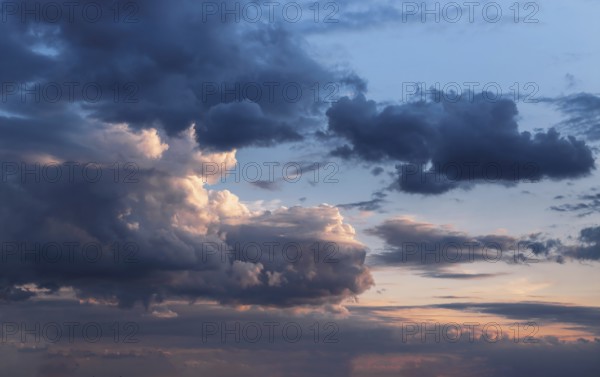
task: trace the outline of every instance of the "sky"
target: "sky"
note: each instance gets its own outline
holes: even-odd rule
[[[594,0],[515,2],[279,1],[11,1],[1,0],[0,21],[0,361],[7,376],[145,376],[149,377],[234,376],[600,376],[600,221],[600,189],[596,158],[600,150],[600,50],[598,44],[600,3]]]

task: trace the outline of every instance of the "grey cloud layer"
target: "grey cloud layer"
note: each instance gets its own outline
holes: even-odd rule
[[[594,376],[600,369],[600,364],[594,356],[600,344],[593,336],[598,333],[598,308],[531,302],[501,303],[460,303],[412,307],[398,306],[352,306],[349,316],[333,317],[319,313],[303,314],[269,310],[230,311],[215,305],[194,305],[168,304],[179,316],[168,318],[148,316],[142,311],[128,311],[126,315],[115,309],[66,301],[24,302],[3,310],[5,321],[24,320],[21,313],[28,312],[27,323],[61,322],[78,318],[108,325],[115,321],[133,321],[139,325],[138,344],[115,344],[110,336],[96,344],[84,343],[78,335],[73,345],[65,341],[54,344],[5,344],[1,359],[6,370],[16,377],[37,375],[44,377],[65,375],[83,376],[87,374],[141,374],[152,376],[193,376],[223,372],[223,364],[231,368],[222,375],[233,375],[245,370],[249,376],[263,375],[269,371],[294,376],[327,375],[331,376],[372,375],[438,376],[449,371],[457,375],[528,376],[533,372],[548,376],[561,376],[574,371],[583,376]],[[402,324],[422,323],[423,315],[412,316],[414,309],[427,310],[444,309],[457,313],[476,312],[509,320],[503,327],[507,332],[513,321],[536,321],[542,330],[547,325],[575,325],[593,340],[566,341],[550,336],[536,335],[537,344],[516,343],[508,338],[494,343],[486,342],[478,337],[472,343],[466,339],[453,343],[448,342],[422,341],[419,336],[403,342]],[[231,333],[224,343],[220,335],[208,336],[208,342],[203,341],[203,323],[229,324],[231,330],[236,322],[243,326],[252,323],[284,323],[293,321],[306,330],[317,321],[322,324],[330,321],[338,325],[337,343],[315,343],[311,331],[297,343],[286,342],[279,331],[274,332],[274,342],[269,342],[265,334],[260,342],[236,341]],[[28,359],[26,365],[15,364],[14,359]]]
[[[376,265],[403,266],[420,271],[423,276],[434,278],[467,279],[476,279],[496,276],[496,274],[466,274],[447,271],[450,267],[468,263],[483,262],[495,263],[502,262],[511,264],[520,263],[535,263],[552,261],[562,263],[571,260],[598,260],[600,256],[600,227],[592,227],[581,230],[577,245],[565,245],[561,240],[548,238],[538,234],[519,237],[504,235],[492,235],[475,236],[456,230],[402,218],[388,220],[376,227],[370,229],[366,232],[385,241],[386,249],[369,255],[370,261]]]

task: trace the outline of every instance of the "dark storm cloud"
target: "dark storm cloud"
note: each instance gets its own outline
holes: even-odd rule
[[[390,159],[401,161],[407,160],[409,161],[426,162],[430,155],[430,141],[437,136],[434,128],[426,119],[431,106],[424,104],[406,108],[392,107],[387,107],[379,113],[375,101],[368,101],[362,94],[353,99],[345,97],[331,107],[327,112],[329,120],[329,129],[334,135],[343,137],[349,141],[351,145],[345,145],[334,151],[334,155],[346,158],[356,156],[368,161],[378,162]]]
[[[201,144],[219,150],[225,151],[253,145],[268,146],[280,142],[301,140],[302,136],[295,131],[291,126],[274,122],[263,114],[259,105],[251,102],[235,102],[237,103],[220,104],[213,107],[207,113],[205,122],[197,128],[198,139]]]
[[[348,142],[333,151],[334,155],[344,158],[357,158],[372,162],[396,162],[399,178],[395,187],[406,192],[426,194],[440,194],[459,187],[468,187],[477,183],[489,182],[508,184],[524,181],[536,181],[544,178],[557,179],[577,178],[588,175],[595,167],[592,151],[584,142],[573,137],[563,137],[554,129],[533,134],[519,131],[517,121],[517,107],[513,101],[506,99],[491,101],[482,94],[454,102],[445,99],[441,102],[423,101],[380,107],[376,102],[367,100],[362,94],[352,99],[344,97],[327,111],[329,122],[329,134],[340,138]]]
[[[62,17],[56,22],[38,22],[32,17],[21,18],[20,14],[7,16],[1,26],[0,46],[3,52],[0,77],[3,84],[3,111],[24,116],[31,122],[37,122],[37,118],[48,119],[49,112],[69,113],[79,104],[90,118],[113,123],[125,122],[136,127],[163,127],[170,135],[185,130],[194,122],[198,128],[198,140],[201,145],[221,150],[299,140],[303,129],[309,124],[308,119],[321,113],[323,105],[311,88],[318,84],[322,87],[329,83],[364,90],[364,82],[351,73],[333,71],[317,63],[306,53],[301,39],[286,29],[287,23],[263,23],[235,22],[229,17],[225,23],[218,17],[203,18],[204,2],[178,1],[168,3],[153,0],[127,3],[135,6],[135,22],[114,22],[114,14],[105,3],[102,15],[96,23]],[[54,84],[64,93],[55,103],[47,103]],[[102,95],[96,100],[94,90],[82,90],[89,83],[101,89]],[[20,2],[19,7],[35,9],[36,0]],[[40,95],[22,93],[35,89],[38,84]],[[78,3],[82,9],[87,3],[96,4],[91,0]],[[252,100],[254,104],[246,104],[243,100]]]

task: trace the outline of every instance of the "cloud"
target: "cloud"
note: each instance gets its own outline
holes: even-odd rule
[[[432,272],[428,272],[421,275],[429,278],[446,279],[450,279],[471,280],[475,280],[495,277],[503,275],[498,273],[493,274],[485,273],[476,274],[464,273],[448,273]]]
[[[56,129],[62,129],[65,117],[84,117],[114,124],[127,124],[134,128],[157,128],[173,135],[186,130],[194,123],[197,128],[198,142],[206,148],[223,151],[249,146],[265,146],[277,143],[301,140],[303,131],[313,126],[313,117],[321,115],[325,106],[314,91],[315,84],[335,83],[338,89],[363,90],[365,83],[353,73],[329,68],[315,61],[306,51],[305,43],[299,34],[289,30],[287,22],[235,22],[234,18],[205,17],[207,1],[193,2],[182,0],[167,4],[159,0],[129,1],[126,16],[132,16],[130,22],[115,21],[115,13],[104,6],[98,20],[92,23],[80,18],[77,11],[75,21],[66,16],[49,23],[47,17],[23,17],[7,15],[0,40],[4,58],[0,66],[0,80],[3,84],[3,114],[11,114],[17,118],[6,121],[30,124],[42,119]],[[35,1],[26,1],[19,5],[29,9],[35,9]],[[34,46],[43,46],[54,54],[42,53]]]
[[[256,181],[250,182],[250,184],[264,190],[275,191],[279,189],[279,187],[278,182],[266,180],[258,180],[260,181]]]
[[[431,305],[432,307],[480,313],[484,313],[498,315],[511,319],[526,321],[542,321],[545,323],[565,323],[574,324],[592,329],[596,334],[600,334],[598,326],[600,322],[600,308],[588,306],[563,305],[552,303],[523,302],[515,303],[454,303]]]
[[[71,287],[79,298],[130,307],[140,302],[146,305],[177,296],[191,301],[203,298],[223,302],[281,306],[336,304],[369,288],[374,283],[364,262],[366,247],[354,239],[354,230],[344,222],[337,209],[327,206],[308,208],[282,208],[272,212],[252,211],[232,192],[209,189],[218,180],[206,163],[232,168],[238,148],[299,141],[325,109],[324,103],[315,100],[314,84],[333,83],[363,91],[366,84],[352,72],[326,67],[311,57],[301,36],[288,29],[287,24],[237,22],[232,18],[204,17],[206,2],[129,1],[127,10],[133,9],[134,22],[115,22],[115,14],[105,6],[96,22],[64,17],[51,22],[45,17],[7,17],[0,34],[3,109],[0,113],[0,158],[3,162],[0,198],[6,204],[0,212],[2,249],[0,296],[3,301],[21,300]],[[238,257],[206,258],[208,244],[222,245],[227,250],[256,241],[282,243],[274,248],[277,258],[266,254],[251,262]],[[36,260],[48,245],[56,244],[66,253],[65,243],[73,246],[81,259],[83,244],[99,247],[104,257],[96,262]],[[337,264],[308,259],[309,246],[328,242],[339,244]],[[282,258],[282,245],[293,242],[306,248],[303,262],[294,264]],[[28,9],[37,7],[33,0],[18,4]],[[134,256],[130,264],[110,259]],[[19,257],[32,249],[33,262]],[[115,251],[114,246],[136,248]],[[282,220],[290,227],[275,226]]]
[[[559,212],[571,212],[578,213],[578,217],[583,217],[598,212],[600,209],[600,194],[591,193],[591,194],[580,195],[578,199],[582,200],[578,203],[568,203],[552,206],[550,208],[551,210]],[[563,199],[564,197],[560,196],[554,199]]]
[[[590,227],[582,229],[580,232],[579,238],[580,244],[575,246],[567,247],[564,253],[565,257],[585,261],[596,261],[600,260],[600,226],[595,227]]]
[[[433,278],[464,279],[478,279],[498,276],[498,274],[480,273],[468,273],[452,270],[452,268],[480,262],[494,263],[503,262],[509,264],[531,264],[547,262],[563,263],[568,260],[598,260],[600,256],[600,231],[596,228],[588,228],[581,230],[578,244],[565,244],[560,239],[548,238],[541,234],[533,234],[522,236],[516,236],[493,234],[474,236],[457,230],[449,226],[437,226],[431,223],[419,222],[407,217],[387,219],[382,224],[366,230],[367,234],[378,237],[384,241],[386,246],[383,250],[376,250],[369,254],[369,262],[376,266],[402,266],[417,271],[423,276]]]
[[[375,253],[370,255],[374,263],[388,265],[406,265],[411,267],[428,268],[436,269],[460,264],[486,261],[493,262],[502,261],[514,263],[524,258],[523,254],[531,255],[536,254],[543,255],[552,244],[535,243],[532,238],[527,242],[514,237],[503,235],[496,235],[472,236],[449,227],[439,227],[433,224],[417,221],[404,217],[385,220],[382,224],[365,231],[371,235],[376,236],[385,241],[386,247],[383,252]],[[436,277],[447,276],[438,272],[434,271]]]
[[[583,136],[590,140],[595,141],[600,140],[600,132],[599,128],[600,122],[600,97],[591,93],[579,93],[555,98],[546,98],[541,101],[551,103],[559,110],[569,118],[560,122],[558,127]]]
[[[202,145],[223,151],[253,145],[269,146],[280,142],[301,140],[302,136],[295,131],[293,127],[273,121],[264,115],[260,107],[257,103],[247,101],[216,105],[208,111],[206,119],[198,129],[198,141]]]
[[[382,209],[382,205],[386,202],[383,198],[376,198],[371,200],[351,203],[341,204],[337,205],[338,208],[349,210],[350,209],[358,209],[362,211],[378,211]]]
[[[16,377],[36,375],[51,365],[73,365],[80,375],[116,374],[160,376],[173,375],[185,377],[218,372],[233,375],[245,370],[249,376],[262,375],[274,370],[300,377],[316,375],[344,376],[349,374],[385,376],[402,372],[406,376],[439,375],[450,371],[459,374],[503,376],[509,364],[511,375],[530,376],[532,368],[545,375],[560,376],[574,368],[582,375],[594,375],[600,366],[594,357],[600,344],[593,340],[597,329],[598,308],[592,307],[531,302],[499,303],[494,302],[445,304],[420,306],[350,306],[348,314],[333,317],[331,313],[297,312],[293,309],[268,309],[252,307],[237,311],[211,303],[185,304],[168,304],[177,316],[151,316],[138,308],[125,312],[112,308],[69,301],[43,300],[23,302],[8,306],[3,311],[3,321],[25,323],[31,328],[36,323],[61,323],[85,317],[84,323],[101,323],[108,330],[98,343],[85,342],[80,331],[76,331],[73,344],[66,340],[53,344],[39,343],[34,350],[29,343],[19,344],[19,335],[11,335],[0,358],[6,371]],[[457,342],[436,341],[431,333],[425,342],[418,334],[414,339],[403,340],[402,324],[431,323],[440,308],[457,315],[471,313],[467,320],[453,320],[445,315],[440,320],[445,322],[478,322],[477,331],[486,323],[499,322],[507,338],[492,344],[477,337],[471,342],[466,335]],[[578,332],[585,331],[586,338],[579,341],[537,334],[535,344],[513,341],[515,322],[535,321],[542,329],[555,324],[576,325]],[[237,342],[233,330],[223,339],[220,332],[209,336],[203,327],[206,323],[222,326],[246,328],[251,324],[264,328],[260,341],[248,341],[256,332],[242,332]],[[140,343],[114,343],[111,327],[116,323],[123,325],[124,321],[136,323],[140,329],[134,336]],[[335,324],[337,331],[332,336],[329,330],[321,333],[340,341],[333,343],[314,342],[315,324]],[[307,332],[297,343],[287,342],[281,330],[285,323],[293,323]],[[271,342],[264,323],[277,324]],[[471,315],[476,312],[484,314],[478,319]],[[508,321],[498,321],[497,316],[504,317]],[[530,333],[522,332],[520,340]],[[312,365],[308,370],[303,365]]]
[[[544,178],[557,179],[577,178],[588,175],[595,167],[592,151],[584,142],[571,137],[563,137],[554,129],[533,134],[519,131],[516,119],[518,113],[516,103],[505,98],[492,102],[482,94],[454,102],[448,100],[411,102],[403,105],[389,105],[382,108],[362,95],[358,95],[352,99],[344,97],[327,111],[329,122],[329,136],[341,138],[346,143],[334,150],[332,154],[345,158],[356,158],[371,162],[397,162],[398,182],[394,187],[405,192],[436,195],[461,187],[466,188],[479,183],[509,184],[527,180],[536,181]]]
[[[48,159],[65,174],[58,180],[41,179],[43,168],[37,165],[38,175],[26,177],[20,162],[31,158],[28,149],[5,153],[6,161],[19,161],[17,170],[4,170],[0,194],[5,205],[0,213],[2,247],[1,279],[2,299],[7,301],[22,300],[43,293],[58,293],[61,288],[72,287],[79,298],[128,306],[139,302],[149,305],[169,298],[210,299],[225,303],[282,306],[335,304],[361,293],[374,283],[365,263],[366,247],[355,240],[354,229],[344,222],[337,209],[331,206],[282,208],[269,212],[253,212],[240,202],[238,197],[228,191],[211,190],[208,186],[215,178],[203,170],[202,161],[228,165],[235,164],[235,152],[211,153],[198,149],[193,128],[176,136],[169,136],[154,130],[138,130],[125,126],[97,123],[94,128],[85,128],[72,139],[82,147],[61,153],[53,148],[37,149],[38,155],[45,151]],[[335,261],[331,263],[314,256],[314,246],[335,245]],[[94,168],[82,174],[80,164],[74,167],[72,176],[68,177],[64,161],[94,161]],[[238,251],[259,244],[261,254],[250,260]],[[101,258],[83,259],[84,244],[99,250]],[[113,161],[120,161],[124,155],[129,159],[128,166],[117,169]],[[69,250],[75,250],[76,260],[65,258]],[[297,249],[304,254],[297,262],[293,256]],[[25,165],[35,169],[34,161]],[[126,264],[121,258],[132,257]]]
[[[374,176],[378,176],[385,171],[384,170],[382,167],[376,167],[372,169],[371,172]]]

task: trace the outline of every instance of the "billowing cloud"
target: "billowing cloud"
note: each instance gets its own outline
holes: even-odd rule
[[[70,287],[82,299],[112,302],[125,306],[177,297],[189,299],[207,298],[221,302],[290,305],[338,303],[367,289],[374,283],[364,263],[365,247],[354,239],[354,232],[333,207],[283,208],[271,213],[252,212],[232,192],[209,189],[217,179],[208,166],[228,169],[236,163],[236,148],[303,140],[303,133],[325,109],[313,87],[331,82],[364,91],[364,82],[353,74],[323,66],[307,54],[302,38],[287,29],[289,23],[235,22],[235,18],[207,17],[208,2],[181,1],[173,3],[152,0],[129,2],[121,12],[93,1],[78,4],[79,10],[49,21],[48,17],[23,17],[9,5],[1,26],[0,45],[4,54],[0,67],[3,106],[0,115],[1,200],[4,204],[0,213],[2,249],[0,299],[14,301]],[[334,243],[338,247],[335,264],[311,258],[313,245]],[[260,241],[262,255],[250,261],[227,251]],[[286,244],[300,245],[305,253],[299,263],[281,258]],[[103,8],[92,23],[80,9]],[[101,249],[101,259],[81,260],[83,253]],[[26,0],[18,8],[35,9],[40,3]],[[74,253],[80,260],[64,259],[67,253]],[[224,258],[212,254],[215,244]],[[290,226],[280,227],[278,220]]]
[[[50,147],[43,163],[33,161],[28,149],[5,156],[0,194],[5,204],[0,214],[2,247],[2,300],[22,300],[42,292],[57,292],[60,288],[72,287],[81,299],[115,302],[125,306],[177,297],[193,300],[203,298],[224,302],[290,306],[335,303],[361,293],[374,283],[364,263],[365,247],[354,239],[354,230],[344,222],[337,209],[331,206],[282,208],[273,212],[251,212],[232,192],[211,190],[207,185],[216,178],[203,172],[203,161],[229,166],[235,163],[235,152],[210,154],[198,149],[193,128],[177,136],[167,136],[155,130],[136,130],[124,125],[99,124],[82,133],[74,141],[83,146],[62,155]],[[129,162],[113,165],[124,158]]]

